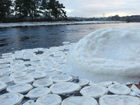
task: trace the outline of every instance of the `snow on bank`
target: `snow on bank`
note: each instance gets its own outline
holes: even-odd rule
[[[101,24],[116,23],[121,23],[124,21],[76,21],[72,22],[26,22],[12,23],[0,23],[0,28],[16,27],[20,27],[31,26],[43,26],[58,25],[72,25],[87,24]]]

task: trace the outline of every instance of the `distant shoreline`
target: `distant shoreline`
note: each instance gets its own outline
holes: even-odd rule
[[[40,26],[44,26],[59,25],[75,25],[90,24],[103,24],[118,23],[127,23],[124,21],[65,21],[61,22],[63,21],[60,21],[56,22],[23,22],[9,23],[0,23],[0,28],[4,28],[17,27],[27,27]]]

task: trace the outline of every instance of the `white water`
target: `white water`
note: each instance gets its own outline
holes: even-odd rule
[[[68,58],[68,63],[67,68],[71,68],[67,70],[70,73],[81,77],[90,79],[96,82],[101,81],[109,80],[109,81],[130,82],[139,82],[140,78],[140,28],[126,27],[113,27],[115,28],[110,28],[98,30],[90,34],[82,39],[75,45],[71,48],[70,55]]]

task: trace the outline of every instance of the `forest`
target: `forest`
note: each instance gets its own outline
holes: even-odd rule
[[[65,8],[63,4],[56,0],[13,0],[15,1],[9,0],[1,0],[0,3],[0,21],[4,22],[8,22],[12,21],[16,22],[21,21],[37,21],[52,20],[63,19],[67,17],[66,15],[66,11],[63,9]]]

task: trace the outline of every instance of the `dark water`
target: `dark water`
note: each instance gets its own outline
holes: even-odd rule
[[[9,52],[17,50],[33,48],[37,48],[39,47],[44,48],[48,48],[52,46],[58,46],[63,44],[61,43],[65,41],[72,42],[76,42],[80,40],[83,37],[93,31],[98,29],[103,28],[117,26],[125,26],[132,25],[134,26],[139,24],[137,23],[123,23],[119,24],[98,24],[80,25],[73,25],[49,26],[31,27],[13,28],[6,28],[0,29],[0,54],[3,53]]]

